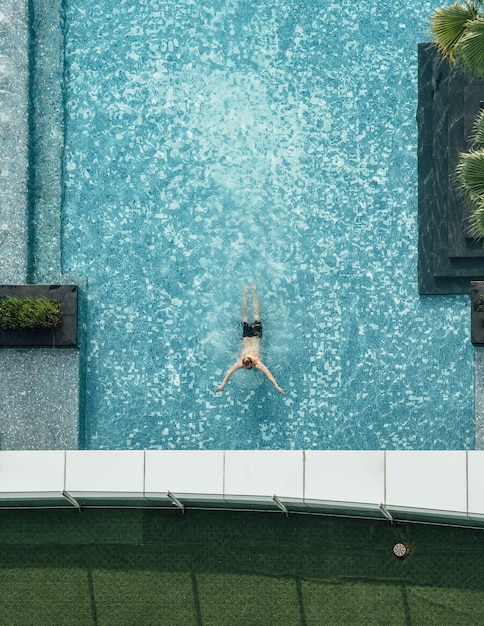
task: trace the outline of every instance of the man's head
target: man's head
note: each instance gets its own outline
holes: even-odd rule
[[[247,369],[252,369],[253,365],[253,363],[250,357],[245,357],[242,362],[243,366]]]

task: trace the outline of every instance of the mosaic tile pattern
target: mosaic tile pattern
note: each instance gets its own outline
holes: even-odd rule
[[[28,35],[27,2],[23,0],[4,0],[0,7],[0,192],[0,283],[24,282],[27,271],[27,205],[28,171]]]
[[[31,234],[30,239],[31,273],[31,282],[67,284],[78,282],[62,276],[61,259],[62,178],[62,165],[64,141],[63,79],[64,71],[64,35],[62,27],[62,4],[60,0],[34,0],[31,4],[32,43],[33,47],[32,54],[35,58],[35,66],[31,79],[31,163],[32,167],[31,186]]]
[[[434,4],[400,0],[384,8],[374,0],[358,2],[210,1],[114,0],[66,0],[66,136],[63,271],[87,278],[86,346],[86,446],[93,448],[261,448],[444,449],[473,447],[473,351],[469,339],[469,301],[465,296],[423,297],[417,296],[417,137],[415,117],[417,93],[417,43],[426,39],[426,24]],[[264,333],[262,357],[287,394],[282,398],[259,372],[236,372],[221,396],[213,392],[239,352],[238,315],[243,284],[256,282],[261,298]]]
[[[9,374],[0,376],[0,450],[76,449],[78,445],[79,426],[77,416],[79,385],[78,352],[74,350],[38,349],[0,349],[0,370]]]

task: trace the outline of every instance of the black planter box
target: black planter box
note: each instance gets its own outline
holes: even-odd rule
[[[459,161],[460,153],[469,149],[468,137],[484,98],[484,80],[470,76],[458,67],[442,59],[435,46],[428,44],[418,44],[418,104],[417,111],[418,133],[418,279],[420,294],[440,294],[469,293],[470,281],[484,281],[484,246],[470,236],[468,227],[469,208],[462,196],[458,194],[455,183],[455,170]]]
[[[7,297],[16,297],[20,298],[31,297],[44,297],[51,300],[61,301],[62,318],[60,324],[57,328],[32,330],[20,330],[0,329],[0,347],[77,347],[78,286],[74,285],[0,285],[0,298]]]

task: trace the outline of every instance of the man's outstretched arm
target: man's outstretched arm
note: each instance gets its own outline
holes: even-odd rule
[[[243,366],[241,361],[239,361],[233,365],[226,373],[222,383],[221,384],[216,390],[216,392],[222,392],[229,379],[232,374]]]
[[[275,379],[271,373],[265,365],[259,360],[255,365],[257,369],[258,369],[264,373],[272,383],[276,389],[280,394],[285,395],[283,390],[279,387]]]

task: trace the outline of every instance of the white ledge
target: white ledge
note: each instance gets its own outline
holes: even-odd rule
[[[54,501],[60,504],[86,506],[97,501],[141,501],[148,506],[203,506],[208,502],[222,507],[247,506],[271,509],[368,513],[380,517],[407,519],[437,516],[484,523],[484,451],[281,451],[275,450],[253,451],[192,450],[106,451],[71,451],[0,451],[0,506],[14,505],[18,502],[40,505]]]

